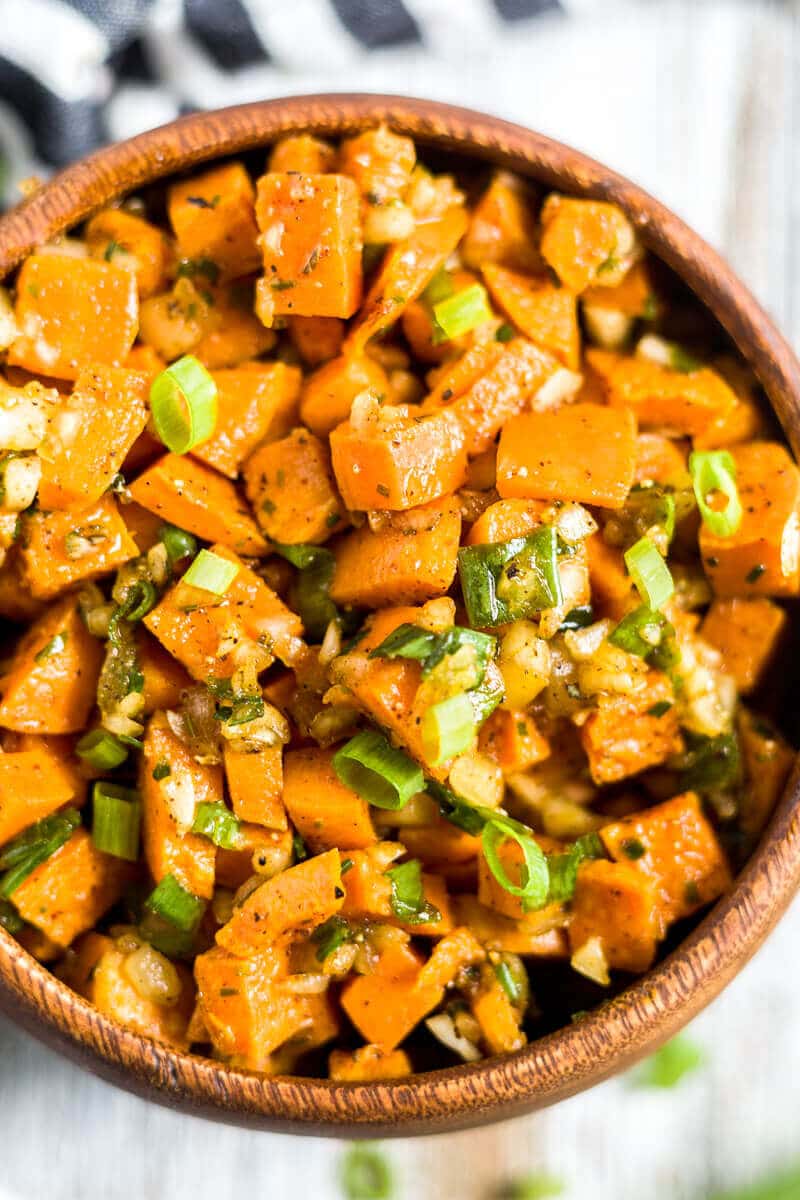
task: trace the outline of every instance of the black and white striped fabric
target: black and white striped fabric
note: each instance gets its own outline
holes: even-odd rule
[[[483,56],[534,18],[556,18],[573,5],[566,0],[0,0],[0,143],[2,191],[7,202],[14,197],[19,180],[71,162],[105,142],[132,135],[188,111],[277,95],[326,90],[414,91],[417,79],[436,81],[436,57],[465,62],[479,51]],[[419,66],[428,58],[433,65],[427,74]],[[461,100],[469,104],[468,85]]]

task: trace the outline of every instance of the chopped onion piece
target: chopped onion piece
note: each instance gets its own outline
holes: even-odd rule
[[[598,935],[590,938],[572,954],[570,962],[574,970],[597,983],[607,987],[610,983],[609,966],[603,949],[602,940]]]
[[[453,1020],[447,1013],[440,1013],[426,1019],[425,1024],[436,1039],[466,1062],[478,1061],[482,1056],[480,1051],[476,1045],[458,1033]]]

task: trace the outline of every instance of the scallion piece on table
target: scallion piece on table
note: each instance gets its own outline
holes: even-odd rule
[[[142,809],[139,793],[135,790],[103,781],[94,783],[93,794],[92,839],[97,849],[118,858],[133,862],[138,860],[141,814]]]
[[[150,405],[154,424],[159,438],[174,454],[184,454],[213,435],[217,421],[217,386],[205,367],[193,355],[185,355],[160,373],[153,382],[150,393]]]
[[[426,900],[423,887],[421,865],[418,860],[411,860],[389,869],[385,873],[391,884],[391,893],[390,902],[394,915],[405,924],[425,924],[441,921],[441,912]]]
[[[241,849],[243,839],[239,821],[223,802],[202,802],[197,805],[191,832],[205,836],[215,845],[223,849],[230,850]]]
[[[7,844],[0,853],[0,868],[4,873],[0,878],[0,898],[7,899],[28,876],[67,842],[80,823],[80,814],[72,807],[57,813],[53,814],[35,823]]]
[[[702,1049],[684,1033],[673,1038],[642,1064],[635,1077],[638,1086],[666,1089],[676,1086],[684,1077],[698,1069],[704,1061],[704,1055]]]
[[[239,565],[202,548],[183,576],[181,582],[212,593],[219,596],[224,595],[239,571]]]
[[[470,624],[481,628],[492,627],[529,617],[546,609],[558,606],[562,600],[558,563],[556,531],[552,526],[543,526],[533,534],[503,543],[462,547],[458,553],[459,572],[463,596]]]
[[[165,547],[168,559],[171,566],[188,558],[194,558],[197,553],[197,540],[193,535],[176,526],[165,523],[159,528],[159,538]]]
[[[738,529],[742,521],[743,511],[736,480],[736,465],[730,452],[725,450],[695,451],[689,458],[689,468],[696,498],[704,523],[713,534],[720,537],[731,537]],[[718,496],[725,499],[725,506],[718,508],[709,502],[709,498]]]
[[[462,693],[443,700],[429,707],[423,715],[421,729],[422,742],[426,760],[433,765],[437,765],[466,751],[472,743],[476,728],[474,708],[469,693]]]
[[[670,597],[674,591],[674,583],[669,568],[653,542],[647,537],[643,537],[625,552],[624,558],[628,571],[645,603],[652,609],[659,609]]]
[[[377,1149],[369,1145],[363,1144],[353,1146],[347,1150],[343,1158],[340,1173],[341,1190],[346,1200],[389,1200],[393,1190],[393,1176],[387,1160]]]
[[[435,323],[433,338],[434,343],[450,340],[463,335],[492,319],[492,314],[486,290],[481,284],[475,283],[444,299],[433,304],[433,315]]]
[[[205,907],[204,901],[183,888],[172,874],[163,877],[148,897],[144,906],[146,913],[151,913],[167,922],[182,933],[190,933],[194,931],[202,918]]]
[[[485,860],[493,876],[504,890],[519,898],[525,911],[532,911],[543,907],[548,898],[549,876],[547,861],[542,850],[529,832],[521,832],[526,828],[518,823],[500,815],[487,822],[482,831],[482,849]],[[523,853],[520,865],[520,883],[516,883],[510,878],[500,857],[499,850],[502,844],[509,840],[515,842]]]
[[[365,730],[357,734],[336,753],[333,760],[334,769],[339,779],[375,807],[390,810],[401,810],[412,797],[424,789],[424,778],[421,769],[405,754],[391,745],[383,735],[374,730]]]
[[[122,764],[128,756],[128,748],[114,735],[103,729],[98,728],[87,733],[80,739],[75,748],[75,752],[95,769],[102,771],[111,770]]]

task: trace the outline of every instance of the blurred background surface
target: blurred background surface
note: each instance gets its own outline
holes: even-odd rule
[[[642,183],[722,250],[794,343],[800,337],[800,2],[692,0],[183,0],[0,0],[0,146],[7,203],[21,178],[68,162],[101,142],[131,135],[194,108],[314,91],[383,91],[445,100],[496,113],[571,143]],[[703,1200],[797,1157],[800,1102],[800,909],[796,903],[764,950],[691,1029],[705,1051],[706,1065],[670,1092],[635,1089],[630,1077],[613,1080],[550,1111],[484,1130],[386,1145],[397,1176],[397,1200],[489,1200],[503,1180],[541,1169],[563,1180],[566,1200]],[[224,1200],[228,1197],[305,1195],[335,1200],[341,1144],[240,1131],[167,1112],[128,1096],[84,1074],[0,1021],[0,1200]]]

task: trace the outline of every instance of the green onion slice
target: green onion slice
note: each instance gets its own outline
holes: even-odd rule
[[[391,905],[394,915],[405,924],[425,924],[441,921],[441,913],[425,899],[420,861],[411,860],[389,869],[385,873],[391,883]]]
[[[388,659],[401,658],[424,661],[428,658],[437,640],[437,634],[410,623],[403,623],[396,628],[376,647],[369,654],[369,658],[384,658]]]
[[[475,736],[475,714],[469,693],[461,693],[433,705],[426,710],[422,719],[421,731],[423,750],[427,761],[434,766],[465,752],[470,746]]]
[[[522,990],[515,978],[508,964],[505,960],[502,959],[493,965],[494,973],[499,983],[509,1000],[513,1004],[519,1004],[522,998]]]
[[[193,356],[186,355],[172,364],[156,377],[150,390],[150,406],[156,431],[160,439],[172,453],[184,454],[213,435],[217,421],[217,386],[205,367]]]
[[[273,550],[298,569],[299,574],[291,589],[290,603],[300,616],[307,636],[312,641],[321,640],[330,622],[341,615],[330,597],[329,592],[335,569],[335,558],[331,551],[324,547],[305,544],[287,544],[273,543]]]
[[[225,850],[236,850],[242,848],[243,840],[239,821],[223,802],[201,802],[197,806],[191,832],[205,836],[215,845]]]
[[[520,832],[526,828],[518,823],[500,815],[496,815],[484,825],[482,833],[482,846],[484,857],[493,876],[504,890],[519,898],[525,911],[531,911],[542,908],[548,900],[549,873],[547,861],[542,850],[528,831]],[[499,848],[507,839],[516,842],[523,854],[523,860],[520,866],[521,881],[516,885],[508,875],[499,855]]]
[[[329,918],[314,930],[310,936],[310,941],[317,946],[316,955],[317,961],[322,963],[341,946],[352,939],[353,932],[348,921],[340,916],[335,915]]]
[[[145,911],[158,916],[183,933],[191,933],[197,928],[205,910],[205,902],[183,888],[172,874],[164,876],[147,898],[144,905]]]
[[[452,274],[446,268],[442,267],[435,274],[422,293],[421,299],[432,308],[436,304],[453,296],[455,291]]]
[[[636,1076],[637,1086],[666,1089],[674,1087],[687,1075],[697,1070],[703,1063],[705,1056],[701,1048],[687,1035],[683,1034],[674,1037],[643,1063]]]
[[[530,536],[516,538],[504,543],[462,547],[458,553],[459,573],[464,600],[470,624],[483,628],[509,623],[559,605],[562,601],[555,529],[551,526],[543,526]]]
[[[577,839],[564,854],[547,855],[549,878],[548,902],[564,902],[572,898],[576,887],[578,868],[583,861],[605,857],[602,841],[597,834],[591,833]]]
[[[653,542],[647,537],[643,537],[625,552],[624,558],[628,571],[645,603],[652,609],[659,609],[670,597],[674,591],[674,584],[669,568]]]
[[[133,862],[138,860],[141,815],[142,809],[139,793],[135,790],[103,781],[94,783],[93,795],[92,839],[97,849],[118,858]]]
[[[103,729],[96,729],[87,733],[80,739],[75,748],[76,753],[86,761],[94,768],[102,771],[111,770],[122,764],[128,756],[128,749],[116,736]]]
[[[333,756],[333,767],[340,781],[374,806],[389,810],[401,810],[414,795],[423,790],[424,778],[422,771],[406,754],[392,746],[383,735],[374,730],[366,730],[357,734]]]
[[[7,844],[0,853],[0,868],[4,873],[0,878],[0,898],[7,899],[37,867],[48,859],[67,842],[80,823],[80,814],[73,808],[69,808],[49,816],[35,823]]]
[[[493,315],[489,305],[487,291],[481,284],[475,283],[450,296],[440,300],[432,305],[435,324],[433,340],[435,344],[456,338],[491,320]]]
[[[182,577],[182,582],[220,596],[225,594],[239,571],[239,565],[202,548]]]
[[[160,527],[158,535],[166,550],[170,567],[188,558],[194,558],[197,553],[197,540],[193,535],[176,526],[166,523]]]
[[[730,452],[725,450],[694,451],[689,457],[689,468],[696,498],[704,522],[712,533],[720,537],[731,537],[738,529],[742,520],[743,510],[736,482],[736,465]],[[724,509],[717,509],[708,504],[709,496],[720,494],[726,501]]]
[[[344,1156],[340,1172],[341,1190],[346,1200],[389,1200],[393,1190],[393,1179],[390,1167],[385,1157],[374,1147],[362,1144],[352,1146]]]

